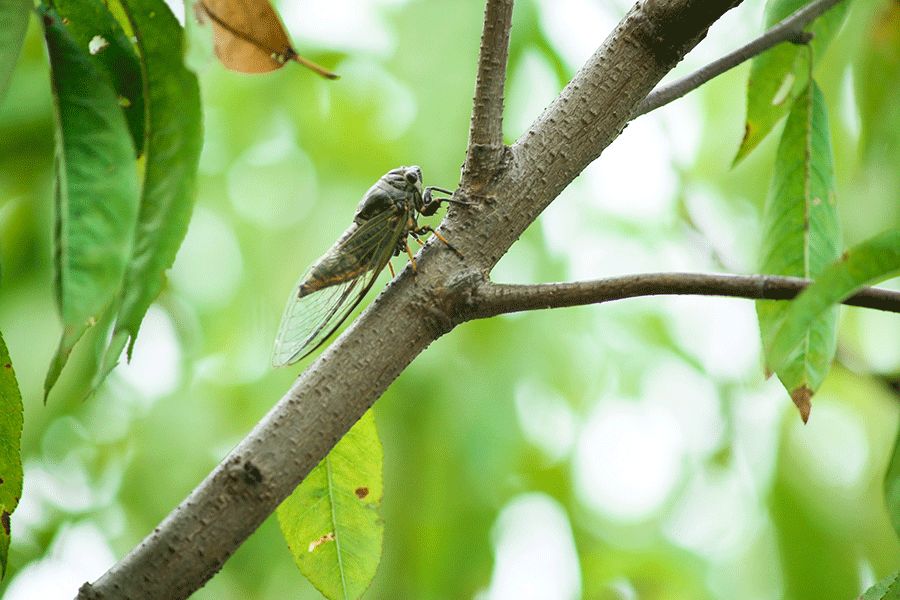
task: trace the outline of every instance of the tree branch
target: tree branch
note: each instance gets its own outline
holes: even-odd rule
[[[745,276],[718,274],[671,273],[650,273],[579,282],[530,285],[516,285],[485,283],[476,289],[468,303],[467,317],[471,319],[486,318],[508,313],[539,309],[558,308],[600,303],[629,298],[659,295],[690,295],[734,297],[752,299],[787,300],[794,298],[812,282],[800,278],[757,275]],[[900,312],[900,292],[875,288],[865,288],[842,302],[845,304],[893,312]]]
[[[128,599],[184,599],[215,574],[236,549],[291,492],[420,352],[466,317],[466,299],[482,284],[484,277],[547,205],[618,136],[638,105],[667,72],[705,35],[707,28],[735,3],[704,0],[650,0],[636,4],[557,98],[507,153],[490,178],[479,179],[477,187],[465,176],[459,194],[471,198],[471,205],[452,208],[439,229],[466,258],[465,263],[441,244],[428,243],[418,256],[416,277],[407,268],[297,380],[285,396],[162,523],[95,583],[82,586],[79,598]],[[494,62],[492,81],[501,81],[504,62]]]
[[[759,37],[738,49],[716,60],[688,75],[653,90],[638,107],[633,116],[640,116],[663,106],[687,94],[717,76],[737,66],[774,46],[786,42],[804,42],[810,39],[804,30],[806,26],[842,0],[818,0],[805,6],[778,23]]]
[[[467,153],[463,173],[464,183],[471,185],[488,173],[500,162],[504,148],[502,136],[502,126],[504,91],[513,5],[513,0],[486,0],[484,19],[470,128]]]

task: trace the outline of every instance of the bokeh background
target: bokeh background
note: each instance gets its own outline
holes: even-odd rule
[[[849,599],[900,565],[900,547],[888,522],[881,482],[897,431],[900,318],[871,311],[843,308],[837,361],[804,427],[779,382],[763,378],[753,303],[742,300],[686,297],[637,299],[596,307],[528,313],[464,325],[435,343],[406,370],[374,408],[385,448],[384,556],[368,598],[590,599]],[[24,495],[14,517],[10,569],[0,588],[8,600],[70,598],[80,583],[97,577],[156,525],[283,394],[300,368],[271,369],[268,356],[284,302],[297,276],[344,230],[364,189],[397,164],[420,164],[429,184],[454,187],[464,155],[483,3],[475,0],[307,0],[281,3],[282,15],[301,53],[338,70],[342,80],[330,83],[296,67],[254,78],[223,71],[198,44],[189,55],[201,78],[206,128],[196,211],[166,288],[144,322],[131,365],[119,368],[96,397],[81,400],[90,366],[78,352],[46,407],[40,389],[60,331],[53,303],[51,259],[53,132],[47,62],[35,21],[0,114],[0,325],[12,354],[25,401]],[[746,65],[717,79],[696,93],[633,123],[605,154],[576,180],[524,235],[492,273],[497,282],[542,282],[661,270],[754,273],[761,209],[770,180],[777,134],[736,169],[730,166],[743,130]],[[844,240],[848,246],[900,222],[900,101],[900,4],[882,0],[856,3],[817,73],[829,103]],[[505,130],[509,142],[522,133],[629,8],[626,0],[518,0],[514,15]],[[298,574],[272,517],[195,597],[203,599],[318,598],[318,593]],[[674,73],[683,74],[760,33],[763,1],[747,0],[723,19]]]

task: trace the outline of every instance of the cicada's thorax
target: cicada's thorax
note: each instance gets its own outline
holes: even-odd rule
[[[423,204],[422,195],[418,188],[410,182],[396,169],[381,177],[364,195],[357,208],[354,218],[355,222],[360,223],[384,212],[406,213],[418,211]]]
[[[373,263],[372,254],[380,250],[376,244],[347,243],[365,222],[378,215],[391,214],[386,221],[389,231],[396,231],[400,220],[405,220],[406,224],[397,240],[393,253],[397,255],[405,249],[406,232],[417,229],[416,215],[423,204],[422,196],[417,186],[406,179],[401,169],[395,169],[380,178],[366,193],[358,206],[352,223],[329,250],[311,267],[307,276],[300,287],[299,295],[303,296],[318,290],[350,280],[364,273]]]

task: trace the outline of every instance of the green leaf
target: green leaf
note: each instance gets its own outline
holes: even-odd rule
[[[345,436],[282,504],[277,511],[280,527],[296,563],[303,574],[329,600],[349,600],[361,597],[374,577],[382,551],[383,523],[380,512],[383,489],[382,476],[383,454],[373,415],[370,410]]]
[[[822,313],[850,296],[861,288],[892,277],[900,272],[900,230],[894,229],[885,232],[850,249],[835,263],[831,265],[818,276],[813,284],[796,298],[785,312],[783,322],[775,334],[767,356],[770,367],[777,371],[787,365],[801,345],[807,331],[811,325]]]
[[[82,50],[69,35],[60,18],[53,10],[42,8],[41,14],[49,56],[57,125],[57,147],[55,237],[55,267],[57,299],[63,323],[63,335],[45,382],[45,395],[49,392],[59,375],[74,345],[87,329],[99,320],[119,293],[125,268],[131,252],[138,205],[138,181],[131,138],[115,92],[90,58],[86,50]]]
[[[898,431],[895,441],[893,454],[888,468],[885,477],[884,487],[886,504],[892,524],[898,537],[900,537],[900,425],[898,425]]]
[[[866,591],[860,598],[860,600],[896,600],[900,599],[900,571],[896,571],[880,581]]]
[[[53,0],[53,6],[61,17],[66,20],[68,32],[82,50],[88,50],[94,63],[104,71],[116,92],[127,121],[137,155],[141,154],[144,142],[144,121],[145,117],[140,64],[135,48],[103,1],[99,0]]]
[[[23,476],[21,457],[21,437],[23,425],[23,405],[8,350],[0,333],[0,578],[5,577],[10,541],[10,517],[17,505],[21,495]]]
[[[146,169],[134,248],[125,278],[122,300],[112,340],[95,386],[114,365],[126,343],[130,338],[129,354],[146,311],[162,289],[165,271],[172,265],[177,251],[186,233],[194,202],[195,181],[202,141],[200,99],[197,79],[183,64],[183,32],[168,6],[161,0],[129,0],[122,3],[140,49],[147,115]]]
[[[4,0],[0,5],[0,21],[3,25],[0,29],[0,101],[2,101],[9,84],[13,70],[18,58],[28,25],[28,19],[33,3],[29,0]]]
[[[744,137],[734,161],[735,165],[755,148],[790,109],[795,99],[802,94],[809,84],[810,56],[814,64],[821,58],[844,19],[848,2],[841,2],[809,25],[806,30],[815,36],[809,46],[784,42],[753,58],[747,89],[747,114]],[[809,3],[810,0],[769,0],[766,6],[765,23],[767,29],[771,27]]]
[[[833,168],[825,101],[815,82],[795,101],[784,130],[778,150],[773,180],[764,213],[761,273],[814,279],[840,255],[840,236],[835,203]],[[829,369],[836,347],[837,308],[828,310],[813,321],[802,337],[802,349],[791,362],[773,370],[769,361],[774,334],[779,329],[790,306],[784,302],[758,301],[757,310],[768,371],[775,371],[797,405],[805,422],[808,417],[811,396],[818,389]]]

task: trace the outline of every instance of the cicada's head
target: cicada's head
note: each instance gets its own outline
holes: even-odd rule
[[[420,166],[414,166],[402,167],[400,168],[407,183],[413,186],[421,195],[422,191],[422,174]]]
[[[416,166],[402,166],[389,171],[386,175],[382,177],[382,180],[398,190],[405,191],[417,190],[421,195],[422,191],[422,175],[420,167]]]

